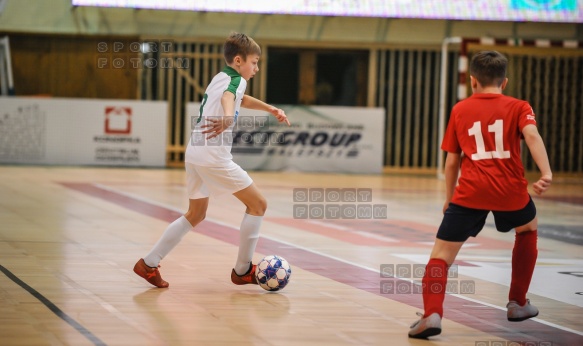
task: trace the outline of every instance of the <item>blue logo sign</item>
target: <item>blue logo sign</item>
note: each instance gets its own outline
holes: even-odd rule
[[[575,11],[577,8],[577,0],[511,0],[510,5],[511,9],[518,10],[548,11]]]

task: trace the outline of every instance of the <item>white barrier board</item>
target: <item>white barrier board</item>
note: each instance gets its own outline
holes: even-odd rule
[[[264,112],[242,109],[233,132],[233,143],[232,152],[234,161],[245,169],[278,171],[285,170],[311,172],[327,172],[350,173],[377,174],[382,172],[385,123],[385,111],[381,108],[310,106],[279,106],[286,111],[292,127],[278,123],[274,117]],[[190,130],[197,121],[200,103],[188,103],[187,108],[187,137],[190,137]]]
[[[149,166],[165,167],[167,115],[167,102],[153,101],[74,99],[62,98],[0,97],[0,163],[63,165]]]

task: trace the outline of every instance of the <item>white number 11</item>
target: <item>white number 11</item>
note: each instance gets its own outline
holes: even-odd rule
[[[495,140],[495,151],[486,151],[483,137],[481,129],[481,121],[474,122],[473,126],[468,131],[469,136],[475,136],[477,151],[478,152],[471,155],[471,160],[478,160],[498,158],[503,159],[510,158],[510,152],[504,150],[503,135],[503,120],[498,119],[493,123],[495,124],[488,125],[488,132],[494,132]]]

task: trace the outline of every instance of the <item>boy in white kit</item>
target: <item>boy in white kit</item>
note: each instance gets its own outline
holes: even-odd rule
[[[205,130],[201,133],[207,138],[197,138],[200,134],[195,132],[186,150],[185,161],[189,202],[189,209],[185,214],[170,224],[149,253],[135,264],[134,272],[156,287],[163,288],[168,287],[169,283],[162,279],[158,269],[159,263],[180,241],[182,237],[205,218],[210,196],[226,193],[232,194],[245,204],[246,210],[240,228],[240,242],[237,260],[231,274],[231,281],[236,285],[257,284],[255,273],[256,267],[251,261],[258,240],[260,227],[267,205],[266,201],[247,173],[232,160],[231,147],[232,129],[241,107],[269,112],[279,121],[290,125],[284,111],[245,94],[247,83],[259,70],[258,63],[261,53],[260,46],[251,38],[241,33],[231,33],[224,45],[224,55],[227,66],[211,80],[202,99],[198,121]]]

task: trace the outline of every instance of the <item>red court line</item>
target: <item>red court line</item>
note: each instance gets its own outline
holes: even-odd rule
[[[531,320],[518,323],[508,322],[504,311],[477,303],[471,302],[455,296],[448,295],[445,301],[445,317],[451,320],[464,325],[504,339],[523,342],[532,341],[550,341],[555,345],[583,345],[583,336]],[[259,253],[280,255],[286,258],[292,265],[330,279],[370,293],[415,307],[422,310],[422,297],[418,294],[382,294],[380,287],[381,280],[393,281],[395,285],[406,284],[406,281],[397,279],[381,279],[379,273],[368,270],[296,247],[261,237],[256,249]],[[86,183],[60,183],[64,187],[96,197],[147,216],[170,222],[183,215],[175,211]],[[237,246],[239,239],[238,230],[210,221],[205,220],[193,230],[198,233]],[[480,305],[476,308],[464,305]]]
[[[431,194],[440,196],[441,188],[421,188],[417,189],[407,188],[374,188],[372,192],[393,193],[416,194],[424,195]],[[549,195],[539,196],[534,195],[532,196],[535,200],[537,199],[548,200],[565,203],[579,205],[583,205],[583,196],[576,195],[558,196]],[[186,183],[163,183],[141,182],[134,182],[129,185],[136,186],[160,186],[185,187]],[[289,190],[295,188],[291,186],[279,185],[259,184],[259,188],[284,189]],[[128,182],[104,182],[104,184],[110,185],[128,186]]]
[[[437,230],[436,226],[411,221],[379,219],[341,220],[279,218],[265,218],[268,221],[314,233],[355,245],[368,246],[403,247],[419,247],[430,248],[433,244]],[[512,249],[513,243],[480,236],[480,239],[471,238],[467,244],[474,244],[476,249]],[[367,238],[363,233],[376,236]],[[333,226],[341,226],[341,231]],[[356,233],[352,230],[357,230],[362,233]],[[381,239],[386,236],[386,240]]]

